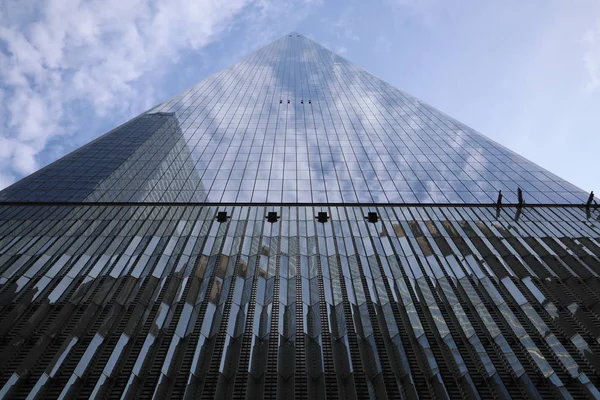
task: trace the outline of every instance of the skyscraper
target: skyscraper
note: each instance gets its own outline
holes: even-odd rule
[[[293,32],[0,192],[0,398],[172,398],[233,399],[493,398],[600,397],[600,221],[592,196],[302,36]]]

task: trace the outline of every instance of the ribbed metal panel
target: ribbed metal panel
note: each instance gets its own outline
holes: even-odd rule
[[[600,222],[578,207],[501,208],[432,206],[396,207],[293,207],[169,205],[96,205],[16,206],[0,205],[0,398],[136,398],[269,399],[458,398],[599,398],[600,392]],[[332,219],[323,224],[316,221],[317,212],[325,210]],[[231,218],[222,223],[216,220],[217,211],[227,211]],[[264,219],[270,210],[282,217],[273,224]],[[380,221],[371,223],[364,217],[375,211]]]

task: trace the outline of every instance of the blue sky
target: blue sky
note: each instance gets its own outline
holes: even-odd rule
[[[292,31],[298,31],[399,88],[428,103],[585,190],[600,192],[599,155],[600,141],[600,0],[459,1],[431,0],[337,1],[211,0],[113,0],[95,1],[73,0],[4,0],[0,5],[0,189],[38,169],[136,115],[161,102],[255,50]]]

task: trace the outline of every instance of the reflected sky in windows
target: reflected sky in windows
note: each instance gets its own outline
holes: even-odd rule
[[[516,188],[523,188],[525,203],[558,204],[584,203],[588,194],[428,105],[393,87],[301,35],[290,34],[265,47],[86,146],[0,192],[0,201],[66,201],[296,203],[326,202],[333,203],[493,203],[502,189],[505,203],[517,203]]]

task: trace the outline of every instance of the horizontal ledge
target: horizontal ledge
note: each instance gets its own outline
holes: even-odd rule
[[[272,202],[253,203],[243,202],[0,202],[0,206],[205,206],[232,207],[236,206],[259,207],[455,207],[502,208],[587,208],[586,204],[524,204],[520,206],[517,204],[503,204],[499,205],[495,204],[467,203],[334,203],[312,202],[308,203]],[[592,209],[597,206],[591,206]]]

